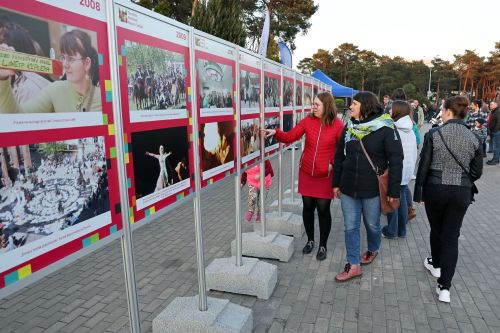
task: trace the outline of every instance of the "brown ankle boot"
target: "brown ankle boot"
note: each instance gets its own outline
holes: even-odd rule
[[[348,262],[345,266],[344,271],[340,273],[335,277],[337,281],[341,282],[346,281],[353,278],[358,277],[362,275],[362,269],[360,265],[352,265]]]
[[[417,210],[413,207],[409,207],[408,210],[408,221],[409,221],[415,218],[417,214],[416,211]]]

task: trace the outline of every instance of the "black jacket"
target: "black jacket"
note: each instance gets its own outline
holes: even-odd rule
[[[500,107],[497,107],[491,111],[491,118],[489,124],[489,129],[492,134],[497,132],[500,131]]]
[[[352,140],[345,144],[345,138],[347,127],[345,127],[336,149],[334,165],[333,187],[339,187],[341,192],[356,198],[371,198],[379,195],[378,180],[363,151],[358,140]],[[387,127],[384,127],[363,137],[363,143],[368,154],[376,166],[383,171],[389,166],[389,177],[388,196],[396,198],[400,198],[400,186],[402,177],[403,159],[403,150],[399,134],[396,129],[392,129]],[[380,113],[360,122],[361,123],[368,122],[382,115],[382,113]]]
[[[414,202],[421,202],[425,200],[423,196],[423,187],[427,184],[453,185],[467,187],[471,187],[473,182],[480,178],[482,174],[483,164],[483,155],[482,146],[474,135],[463,122],[462,120],[452,119],[443,125],[432,129],[425,136],[415,182],[414,197]],[[468,171],[466,174],[458,163],[450,154],[444,145],[438,130],[440,130],[449,148],[455,156]]]

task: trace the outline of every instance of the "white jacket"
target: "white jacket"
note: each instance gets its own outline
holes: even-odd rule
[[[413,123],[410,116],[404,116],[394,123],[398,131],[400,136],[404,154],[403,167],[402,178],[401,185],[406,185],[411,181],[411,177],[414,173],[417,156],[417,152],[416,137],[413,131]]]

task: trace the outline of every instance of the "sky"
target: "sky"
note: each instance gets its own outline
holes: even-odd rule
[[[313,24],[305,36],[296,36],[296,49],[293,55],[293,64],[295,68],[301,59],[311,56],[320,48],[330,51],[345,42],[354,44],[360,49],[370,50],[380,55],[399,56],[409,60],[428,60],[438,56],[444,60],[454,61],[453,54],[463,54],[466,49],[474,50],[481,56],[490,56],[489,52],[494,50],[495,42],[500,42],[500,0],[420,0],[416,1],[400,0],[314,0],[315,4],[319,4],[319,8],[309,21]]]

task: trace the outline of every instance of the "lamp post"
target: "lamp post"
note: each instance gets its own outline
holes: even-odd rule
[[[430,99],[432,95],[431,88],[432,72],[432,68],[434,67],[430,66],[429,67],[429,81],[428,86],[427,97]]]

